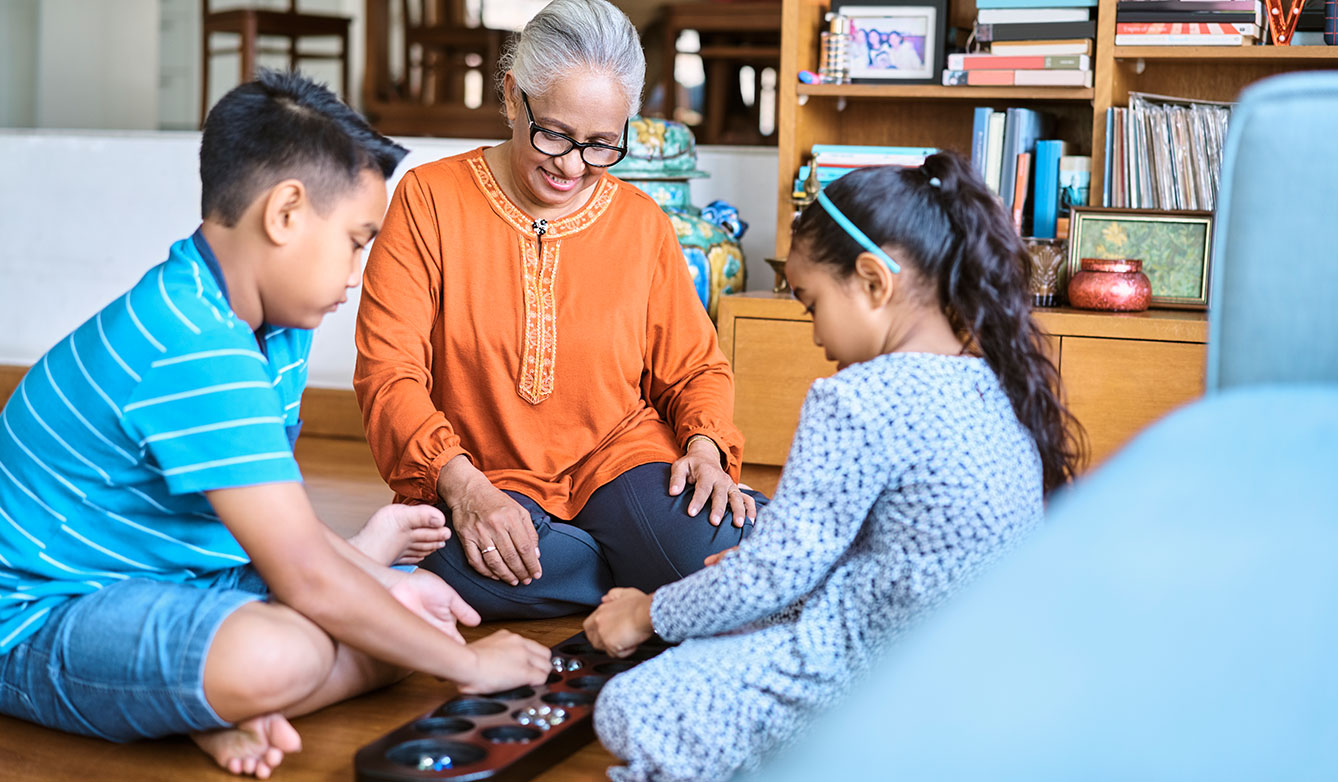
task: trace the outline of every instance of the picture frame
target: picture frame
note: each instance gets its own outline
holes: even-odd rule
[[[894,0],[872,4],[843,3],[838,0],[833,0],[832,11],[847,19],[850,38],[847,49],[850,77],[853,83],[940,83],[943,69],[947,8],[947,0]]]
[[[1211,251],[1213,235],[1213,213],[1206,211],[1168,211],[1074,206],[1072,210],[1069,233],[1069,251],[1067,265],[1070,279],[1080,270],[1082,258],[1138,259],[1151,284],[1151,306],[1170,309],[1207,310],[1211,279]]]

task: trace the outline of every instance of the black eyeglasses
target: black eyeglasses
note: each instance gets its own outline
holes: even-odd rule
[[[562,133],[542,127],[536,123],[525,92],[521,90],[522,100],[528,116],[531,143],[535,150],[551,157],[558,157],[568,154],[573,148],[579,149],[582,160],[589,166],[603,168],[614,165],[626,156],[628,149],[625,144],[630,121],[625,121],[621,137],[624,141],[623,147],[599,143],[580,142]]]

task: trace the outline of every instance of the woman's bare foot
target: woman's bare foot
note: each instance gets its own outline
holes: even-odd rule
[[[214,758],[219,765],[234,774],[252,775],[259,779],[267,779],[284,758],[285,754],[298,752],[301,748],[300,736],[290,723],[279,713],[271,713],[240,722],[231,728],[192,734],[191,739],[207,754]]]
[[[369,519],[362,529],[349,539],[350,543],[375,561],[388,565],[395,564],[404,565],[415,564],[444,545],[450,534],[441,511],[430,505],[391,504],[378,509]]]

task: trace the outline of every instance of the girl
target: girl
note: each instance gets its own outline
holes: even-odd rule
[[[1030,315],[1026,251],[1001,206],[966,160],[940,153],[918,168],[880,167],[853,172],[829,186],[796,222],[786,273],[795,295],[813,317],[814,340],[840,368],[834,377],[813,382],[778,490],[752,537],[705,569],[648,595],[633,589],[613,589],[584,625],[594,645],[622,657],[653,633],[682,644],[610,681],[599,697],[594,723],[604,745],[627,763],[609,771],[615,780],[722,780],[756,763],[844,691],[884,644],[1040,519],[1044,494],[1072,478],[1081,454],[1081,431],[1056,398],[1057,376]]]

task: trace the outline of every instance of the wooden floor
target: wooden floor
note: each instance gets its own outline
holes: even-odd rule
[[[96,780],[100,782],[165,782],[236,779],[219,769],[185,737],[121,745],[64,734],[0,716],[0,779],[30,782],[66,782],[70,780]],[[334,706],[293,721],[304,740],[303,752],[288,757],[273,778],[287,782],[350,781],[354,778],[352,762],[355,750],[415,717],[427,713],[455,694],[454,686],[419,673],[393,687]],[[344,535],[356,530],[374,509],[390,500],[390,494],[373,467],[365,441],[304,438],[299,442],[298,458],[318,513]],[[615,760],[595,742],[537,778],[546,782],[572,782],[605,779],[604,770]],[[467,638],[475,638],[505,626],[551,647],[580,630],[581,616],[561,619],[500,623],[475,629],[461,628]]]

